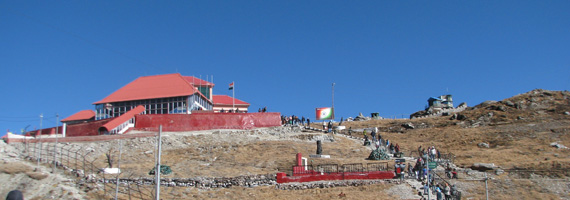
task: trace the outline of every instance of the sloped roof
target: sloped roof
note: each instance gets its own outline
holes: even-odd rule
[[[196,93],[201,93],[182,76],[178,73],[171,74],[148,76],[140,77],[119,89],[103,99],[92,104],[96,104],[127,101],[146,99],[150,99],[181,96],[187,96]]]
[[[232,105],[233,101],[234,98],[231,97],[227,95],[213,95],[213,100],[214,106],[219,105]],[[235,99],[235,105],[247,105],[249,106],[250,104],[244,101],[237,99]]]
[[[95,112],[92,110],[82,110],[60,121],[63,122],[72,121],[83,120],[87,120],[95,117]]]
[[[103,127],[104,127],[108,130],[106,131],[110,131],[118,126],[134,117],[134,116],[143,112],[146,110],[144,106],[140,105],[120,116],[113,119],[102,126]]]
[[[195,86],[209,86],[213,87],[214,85],[213,83],[205,81],[205,80],[200,79],[193,76],[183,76],[183,78],[187,80],[189,83],[194,85]]]

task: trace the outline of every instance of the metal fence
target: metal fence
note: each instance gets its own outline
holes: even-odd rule
[[[388,171],[388,162],[381,162],[379,163],[370,163],[366,164],[366,168],[362,163],[343,164],[339,169],[339,164],[324,164],[315,166],[311,165],[292,166],[293,175],[313,174],[316,173],[333,173],[352,172],[356,172],[379,171]]]
[[[100,169],[104,168],[104,161],[93,158],[93,151],[84,148],[66,144],[60,144],[56,146],[56,143],[33,143],[25,142],[12,145],[23,153],[24,158],[35,162],[39,165],[51,167],[54,172],[59,171],[72,176],[76,177],[76,184],[85,189],[91,189],[99,191],[93,194],[99,199],[107,199],[114,198],[116,194],[118,185],[118,196],[123,197],[120,199],[152,199],[152,188],[149,192],[137,184],[132,184],[126,181],[120,181],[117,185],[117,177],[125,174],[112,175],[101,173]]]

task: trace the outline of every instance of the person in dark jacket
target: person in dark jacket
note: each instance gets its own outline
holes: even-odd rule
[[[13,190],[9,192],[6,198],[6,200],[24,200],[24,197],[21,191],[17,190]]]

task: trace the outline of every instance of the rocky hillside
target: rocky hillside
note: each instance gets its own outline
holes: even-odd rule
[[[475,171],[482,166],[488,166],[490,196],[494,199],[570,199],[568,172],[570,167],[570,150],[565,146],[570,145],[570,93],[566,91],[533,90],[501,101],[487,101],[451,116],[416,119],[400,119],[396,120],[382,119],[342,123],[355,131],[351,136],[327,134],[303,130],[297,127],[283,127],[249,130],[219,130],[164,134],[162,163],[171,166],[173,173],[164,178],[185,178],[193,180],[210,180],[244,176],[268,175],[280,172],[290,172],[296,153],[302,153],[305,157],[316,152],[315,140],[323,140],[323,153],[331,155],[331,159],[310,159],[310,164],[334,163],[339,164],[379,162],[365,160],[372,150],[362,145],[362,141],[350,137],[362,137],[361,131],[365,128],[378,127],[383,137],[399,144],[406,155],[412,155],[419,147],[434,146],[443,153],[455,154],[455,162],[460,172],[460,180],[449,180],[460,187],[465,198],[484,199],[483,172]],[[289,186],[259,185],[248,187],[213,188],[191,187],[177,187],[165,188],[161,193],[168,199],[184,199],[188,198],[213,199],[292,199],[338,198],[357,199],[406,199],[417,198],[411,185],[399,185],[393,182],[347,184],[340,187],[332,186],[344,184],[316,183]],[[20,153],[10,146],[4,146],[6,150],[2,152],[3,163],[0,177],[3,182],[14,180],[16,188],[25,190],[24,194],[34,200],[50,194],[53,198],[74,199],[100,197],[102,184],[87,188],[69,188],[75,177],[50,173],[50,167],[34,167],[34,163],[22,160]],[[122,141],[121,167],[124,171],[123,177],[138,177],[153,178],[147,173],[152,169],[155,158],[156,138],[136,138]],[[101,167],[106,167],[106,154],[111,154],[112,159],[118,160],[118,141],[103,142],[60,144],[68,148],[89,152],[86,159]],[[151,199],[152,186],[143,186],[138,198]],[[3,186],[0,194],[5,194],[14,187]],[[291,190],[281,188],[308,188]],[[314,128],[319,128],[320,124],[314,124]],[[129,199],[123,195],[121,199]]]

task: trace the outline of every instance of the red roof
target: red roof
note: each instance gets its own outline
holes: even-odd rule
[[[213,99],[214,105],[232,105],[233,101],[234,98],[231,97],[227,95],[213,95]],[[235,99],[235,105],[247,105],[249,106],[250,104],[241,100],[237,99]]]
[[[63,122],[72,121],[83,120],[87,120],[95,117],[95,112],[92,110],[82,110],[60,121]]]
[[[146,99],[164,98],[168,97],[187,96],[197,93],[201,94],[203,96],[188,80],[188,78],[183,77],[179,73],[159,75],[140,77],[101,100],[92,104],[98,104],[116,102],[128,101]],[[193,78],[195,79],[195,81],[206,84],[211,84],[211,83],[204,81],[196,81],[200,79]]]
[[[118,126],[134,117],[136,115],[141,113],[145,111],[145,107],[141,105],[140,105],[120,116],[113,119],[102,126],[103,127],[104,127],[108,130],[106,131],[110,131]]]
[[[191,76],[183,76],[189,83],[194,85],[195,86],[209,86],[213,87],[214,85],[213,83],[205,81],[201,79]]]

